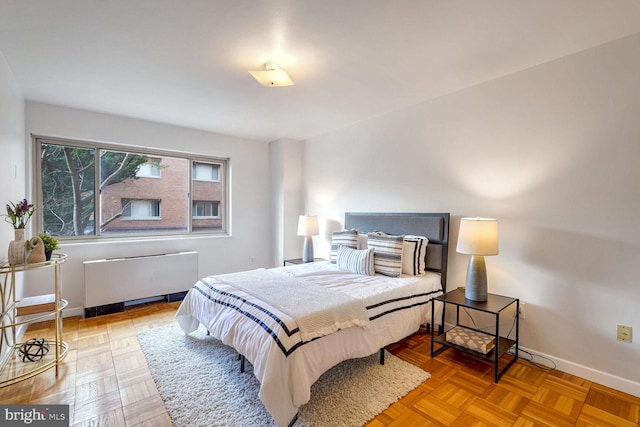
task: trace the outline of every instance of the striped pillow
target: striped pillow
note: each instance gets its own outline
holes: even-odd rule
[[[404,236],[397,236],[387,235],[383,233],[368,233],[368,247],[374,249],[374,264],[375,272],[381,274],[392,277],[400,277],[402,272],[402,259]]]
[[[402,264],[402,273],[405,274],[415,276],[423,276],[426,272],[426,255],[428,240],[426,237],[405,235],[404,238]]]
[[[371,276],[375,275],[374,262],[374,250],[372,249],[357,250],[344,246],[340,246],[337,255],[337,267],[342,270],[346,270],[355,273]]]
[[[367,239],[367,234],[363,233],[358,233],[358,249],[366,249],[368,248]]]
[[[332,235],[330,259],[332,263],[336,263],[338,250],[341,245],[346,246],[350,248],[357,249],[358,245],[358,231],[354,229],[352,230],[335,231]]]

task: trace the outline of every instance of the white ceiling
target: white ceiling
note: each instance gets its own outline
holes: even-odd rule
[[[0,50],[11,68],[25,98],[29,100],[146,119],[266,141],[282,138],[304,139],[415,104],[604,43],[640,32],[640,0],[201,0],[0,0]],[[260,69],[266,61],[278,61],[296,83],[295,87],[263,88],[246,71]]]

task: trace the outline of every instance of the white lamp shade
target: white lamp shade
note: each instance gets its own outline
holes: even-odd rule
[[[297,235],[304,236],[319,235],[318,216],[300,215],[298,225]]]
[[[488,218],[462,218],[460,224],[459,232],[456,250],[458,253],[483,256],[498,255],[498,239],[497,220]]]

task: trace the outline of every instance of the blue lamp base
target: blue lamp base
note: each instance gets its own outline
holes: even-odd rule
[[[314,258],[313,243],[312,236],[305,236],[304,244],[303,249],[302,259],[304,263],[314,262]]]

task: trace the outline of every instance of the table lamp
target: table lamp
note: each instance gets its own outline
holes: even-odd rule
[[[456,252],[471,255],[468,266],[466,279],[465,292],[465,298],[470,300],[482,302],[487,301],[487,277],[484,256],[498,255],[498,243],[497,220],[488,218],[462,218],[460,225]]]
[[[312,235],[319,235],[318,216],[302,215],[299,218],[297,235],[305,237],[303,249],[302,259],[304,263],[313,262],[314,260],[313,244]]]

